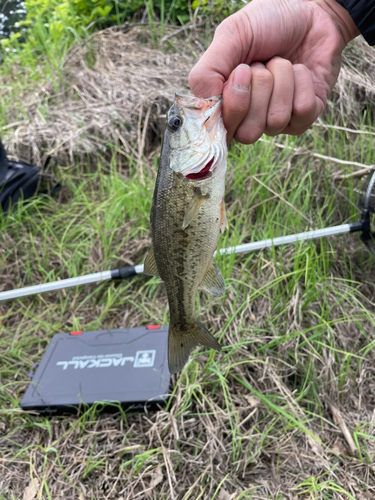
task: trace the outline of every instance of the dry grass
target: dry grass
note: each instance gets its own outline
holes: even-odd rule
[[[73,163],[73,159],[93,157],[106,151],[108,145],[118,145],[126,155],[140,160],[158,145],[164,124],[160,117],[174,97],[174,91],[187,91],[187,73],[193,62],[192,48],[188,38],[179,36],[167,38],[160,51],[152,47],[152,34],[144,27],[125,26],[106,29],[94,34],[68,56],[60,74],[56,74],[54,81],[27,96],[24,108],[20,110],[19,103],[8,113],[12,123],[7,124],[7,146],[11,155],[39,164],[43,154],[57,155],[61,161]],[[166,33],[172,35],[177,30],[168,29]]]
[[[369,105],[375,106],[375,66],[374,51],[373,47],[369,46],[362,37],[358,37],[347,47],[343,54],[343,63],[341,71],[333,93],[331,97],[335,102],[335,96],[337,100],[335,103],[342,119],[350,123],[356,123],[359,116],[363,114],[364,109]],[[372,120],[374,119],[374,115],[372,111]]]
[[[70,53],[59,72],[55,71],[51,82],[22,95],[22,103],[17,100],[13,108],[9,109],[4,138],[10,156],[37,164],[47,155],[57,155],[61,163],[85,160],[90,156],[94,159],[108,150],[108,145],[116,145],[118,153],[139,161],[157,147],[164,127],[163,114],[173,100],[175,91],[188,91],[187,77],[194,60],[202,53],[202,29],[191,26],[185,30],[165,27],[164,37],[160,39],[144,26],[123,25],[96,33]],[[375,103],[375,63],[374,52],[361,37],[350,44],[344,53],[342,69],[327,112],[333,109],[339,122],[357,123],[367,105]],[[161,48],[155,49],[155,38]]]

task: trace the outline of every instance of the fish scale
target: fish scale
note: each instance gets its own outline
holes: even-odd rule
[[[177,94],[176,101],[169,111],[151,210],[152,247],[145,261],[145,273],[160,276],[165,284],[169,304],[170,320],[168,346],[168,361],[171,374],[180,371],[186,362],[193,347],[202,344],[220,351],[220,347],[217,342],[195,316],[195,298],[199,287],[220,296],[225,290],[225,283],[213,259],[220,231],[225,223],[223,199],[225,186],[226,156],[225,130],[221,119],[221,98],[201,99]],[[187,177],[191,169],[197,170],[197,163],[191,161],[192,155],[196,158],[208,158],[193,179]],[[212,155],[218,153],[219,161]],[[212,121],[208,124],[207,113]],[[191,165],[186,169],[190,161]]]

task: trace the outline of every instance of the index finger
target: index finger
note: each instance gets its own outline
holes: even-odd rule
[[[241,24],[240,19],[236,19],[236,13],[221,23],[216,30],[213,41],[201,58],[191,71],[189,77],[189,85],[194,93],[197,97],[208,98],[217,95],[222,94],[224,85],[232,72],[240,63],[245,62],[247,54],[243,54],[243,36],[241,36]],[[248,40],[247,44],[251,44],[251,40]]]

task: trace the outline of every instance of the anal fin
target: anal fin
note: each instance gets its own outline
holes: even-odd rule
[[[160,277],[160,275],[156,265],[156,263],[154,255],[154,251],[153,246],[151,246],[145,260],[144,265],[144,273],[148,275],[157,276],[155,277]]]
[[[213,259],[212,262],[208,268],[199,288],[204,290],[209,293],[211,293],[216,296],[222,296],[225,292],[225,283],[223,277],[219,268]]]

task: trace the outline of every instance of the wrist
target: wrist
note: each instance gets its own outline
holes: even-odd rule
[[[350,15],[348,11],[343,7],[335,0],[312,0],[327,12],[335,23],[340,34],[342,42],[343,48],[352,40],[361,34],[356,25]]]

